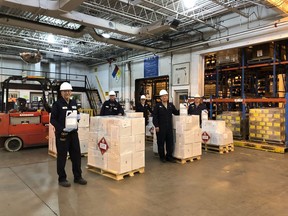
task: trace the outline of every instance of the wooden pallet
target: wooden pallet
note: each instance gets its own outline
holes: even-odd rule
[[[120,174],[116,173],[112,171],[109,171],[99,168],[89,165],[87,165],[87,169],[92,172],[103,175],[104,176],[111,178],[118,181],[121,180],[123,180],[125,176],[128,176],[133,177],[135,173],[139,173],[141,174],[145,172],[145,168],[144,167],[127,172]]]
[[[279,140],[273,140],[265,139],[255,138],[251,138],[248,140],[254,142],[259,143],[263,143],[275,145],[284,145],[285,143],[285,141]]]
[[[192,162],[196,160],[200,160],[201,158],[201,156],[193,156],[195,157],[185,158],[186,159],[180,158],[175,158],[176,162],[178,163],[185,164],[189,162]]]
[[[270,152],[279,153],[285,153],[287,151],[287,147],[286,146],[282,144],[282,145],[269,144],[265,143],[261,143],[249,141],[243,141],[234,140],[234,145],[237,146],[242,147],[249,148],[257,150],[261,150]]]
[[[204,151],[219,152],[221,154],[232,152],[234,151],[234,144],[232,143],[233,144],[222,145],[218,145],[208,144],[202,143],[202,149],[206,150]]]

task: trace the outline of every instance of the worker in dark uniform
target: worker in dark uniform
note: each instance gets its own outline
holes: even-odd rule
[[[199,116],[200,126],[201,128],[202,120],[202,111],[205,110],[207,111],[207,108],[205,104],[201,101],[202,99],[199,94],[196,94],[194,97],[194,102],[189,105],[188,110],[188,115],[197,115]]]
[[[179,110],[176,110],[175,106],[171,103],[168,102],[168,92],[165,90],[161,90],[160,93],[161,103],[157,103],[154,108],[153,111],[153,123],[155,127],[157,137],[158,153],[162,162],[166,162],[166,161],[174,163],[176,162],[174,158],[173,157],[174,146],[173,133],[172,114],[177,115],[179,115]],[[164,148],[164,144],[166,141],[166,157],[165,155]]]
[[[116,100],[116,93],[114,91],[110,91],[109,93],[109,97],[110,99],[104,102],[101,109],[100,114],[100,116],[111,115],[124,115],[124,111],[122,107]]]
[[[70,100],[72,88],[71,83],[63,82],[60,87],[61,97],[54,103],[52,107],[50,123],[55,127],[55,131],[57,152],[57,169],[59,185],[66,187],[70,187],[71,185],[69,181],[67,180],[67,176],[65,171],[65,167],[67,158],[67,153],[68,151],[72,162],[72,169],[74,177],[74,182],[82,185],[86,185],[87,181],[82,178],[81,161],[81,154],[78,133],[77,125],[74,129],[69,128],[65,128],[66,112],[70,111],[77,110],[77,105],[75,100]],[[77,115],[78,120],[79,119]]]
[[[140,103],[136,104],[136,112],[143,112],[143,115],[145,119],[145,125],[147,126],[149,122],[149,112],[152,113],[152,110],[150,106],[146,103],[146,99],[145,95],[142,95],[140,98]]]

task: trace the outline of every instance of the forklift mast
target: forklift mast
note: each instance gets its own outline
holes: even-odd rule
[[[9,87],[10,81],[20,81],[24,82],[29,81],[34,81],[39,82],[41,87],[43,99],[43,106],[46,111],[50,113],[51,112],[51,108],[49,105],[48,101],[47,101],[45,92],[50,92],[52,95],[52,101],[54,104],[55,100],[52,82],[47,78],[39,76],[29,76],[25,77],[19,76],[12,76],[3,81],[2,86],[1,105],[1,112],[4,113],[8,113],[8,105]],[[4,94],[5,96],[5,101],[4,98]],[[6,103],[3,102],[6,101]]]

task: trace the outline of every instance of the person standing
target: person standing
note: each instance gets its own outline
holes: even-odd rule
[[[156,104],[153,110],[153,123],[155,127],[156,133],[157,138],[158,152],[160,159],[163,163],[167,161],[170,162],[174,163],[176,162],[174,158],[173,157],[174,146],[173,133],[172,114],[177,115],[179,115],[179,110],[177,110],[173,104],[168,102],[168,92],[165,90],[161,90],[160,93],[161,102]],[[164,144],[166,142],[166,154],[165,156]]]
[[[199,94],[196,94],[194,97],[194,102],[189,105],[188,110],[188,115],[197,115],[199,116],[200,126],[201,128],[202,120],[202,112],[203,110],[207,110],[207,108],[205,104],[201,101],[202,99]]]
[[[152,110],[150,106],[146,103],[146,99],[145,95],[142,95],[140,98],[140,103],[136,104],[136,112],[143,112],[143,115],[145,119],[145,125],[147,126],[149,122],[149,112],[152,113]]]
[[[124,115],[124,111],[122,107],[116,100],[116,93],[114,91],[110,91],[109,94],[109,100],[106,100],[103,104],[100,112],[100,116],[111,115]]]
[[[82,178],[81,161],[81,155],[77,125],[75,129],[65,128],[66,113],[68,112],[77,111],[77,105],[75,100],[70,100],[72,89],[71,83],[65,82],[61,84],[60,89],[61,96],[52,106],[50,123],[55,127],[56,144],[57,152],[57,165],[58,181],[60,186],[67,187],[71,186],[70,182],[67,180],[67,176],[65,171],[65,167],[67,158],[67,152],[69,152],[72,164],[72,169],[74,177],[74,182],[82,185],[86,185],[87,181]]]

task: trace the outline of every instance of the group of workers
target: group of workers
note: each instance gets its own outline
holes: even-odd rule
[[[71,100],[72,85],[69,82],[63,82],[60,87],[61,97],[54,103],[52,107],[50,123],[54,126],[55,130],[57,154],[57,164],[58,182],[60,186],[66,187],[70,187],[71,185],[67,178],[65,167],[67,155],[68,151],[72,162],[72,169],[74,177],[74,182],[84,186],[88,182],[82,177],[81,164],[81,154],[77,128],[70,130],[65,127],[65,120],[67,112],[70,111],[77,110],[77,105],[75,100]],[[164,89],[159,92],[161,102],[156,104],[152,112],[151,107],[147,104],[145,95],[141,95],[140,102],[136,106],[136,112],[142,112],[145,119],[145,125],[147,125],[149,121],[149,113],[151,113],[153,117],[153,124],[154,124],[157,137],[158,152],[161,162],[165,163],[166,161],[174,163],[176,162],[173,156],[174,145],[173,134],[172,114],[179,115],[179,110],[177,110],[173,104],[169,102],[168,92]],[[100,116],[111,115],[124,115],[124,111],[121,105],[116,100],[116,93],[113,91],[109,91],[109,99],[103,103],[100,113]],[[188,115],[197,115],[201,116],[201,112],[206,109],[205,104],[201,103],[201,98],[199,95],[195,95],[194,102],[187,107],[187,111]],[[165,142],[166,144],[166,155],[165,152]]]

